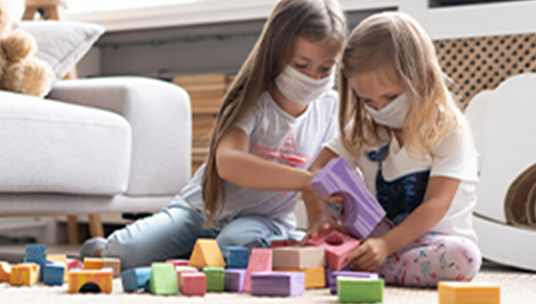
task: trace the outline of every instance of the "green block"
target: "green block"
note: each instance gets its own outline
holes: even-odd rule
[[[178,289],[177,276],[174,267],[173,263],[152,263],[151,268],[151,274],[149,286],[149,290],[152,294],[159,295],[173,295],[178,294]]]
[[[224,285],[225,281],[224,274],[224,268],[222,267],[205,267],[201,270],[205,273],[206,277],[206,291],[209,292],[220,292],[224,291]]]
[[[344,303],[379,303],[383,302],[384,279],[373,279],[338,276],[337,281],[338,294],[339,302]]]

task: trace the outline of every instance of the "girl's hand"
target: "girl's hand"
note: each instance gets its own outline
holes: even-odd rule
[[[381,238],[371,238],[366,240],[347,257],[350,262],[352,269],[363,271],[374,271],[384,262],[388,255],[388,246],[385,240]]]
[[[309,239],[317,237],[321,233],[331,228],[339,230],[345,232],[344,228],[337,223],[330,217],[326,214],[321,214],[317,219],[311,220],[305,236],[300,243],[303,246]]]

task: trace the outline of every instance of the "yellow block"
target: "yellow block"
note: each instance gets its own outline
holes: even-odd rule
[[[82,289],[88,284],[97,285],[101,292],[108,293],[112,293],[113,272],[110,270],[81,270],[77,271],[70,271],[69,276],[68,293],[74,293],[78,292]]]
[[[225,267],[226,265],[216,240],[212,239],[198,239],[195,244],[194,249],[191,255],[189,262],[190,266],[199,267]]]
[[[13,286],[30,286],[34,285],[38,282],[39,276],[39,265],[32,263],[24,263],[16,265],[11,267],[11,271],[10,284]]]
[[[439,304],[500,304],[500,285],[495,284],[464,282],[439,282],[438,287]]]
[[[10,282],[11,272],[11,266],[6,262],[0,262],[0,282]]]
[[[98,270],[103,268],[103,264],[104,262],[102,258],[84,258],[84,262],[83,267],[84,270]]]
[[[274,271],[293,272],[303,272],[305,276],[305,288],[307,289],[322,288],[326,286],[325,271],[324,267],[313,267],[315,268],[299,269],[288,269],[280,268],[274,269]]]

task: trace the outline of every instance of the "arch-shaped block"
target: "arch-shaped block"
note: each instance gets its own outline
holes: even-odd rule
[[[68,291],[69,293],[86,292],[96,292],[111,293],[112,291],[113,271],[110,269],[103,269],[99,270],[71,270],[69,273],[69,282]],[[93,285],[93,284],[97,285],[99,289],[97,290]]]
[[[345,229],[353,236],[359,238],[366,238],[382,219],[386,215],[385,211],[368,189],[363,181],[352,167],[346,162],[344,158],[339,157],[331,160],[312,180],[311,184],[320,196],[329,196],[335,194],[339,194],[343,196],[343,206],[342,210],[335,210],[335,215],[333,211],[329,213],[335,216],[342,224]]]

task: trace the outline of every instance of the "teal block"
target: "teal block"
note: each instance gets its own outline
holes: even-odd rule
[[[224,291],[225,282],[224,269],[223,267],[205,267],[201,270],[205,273],[206,279],[206,291],[209,292],[220,292]]]
[[[177,276],[173,264],[169,263],[152,263],[151,268],[151,275],[149,285],[149,290],[152,294],[161,295],[173,295],[178,294],[178,287]]]
[[[344,303],[379,303],[383,302],[384,280],[382,279],[374,279],[351,277],[337,276],[337,287],[339,302]]]

